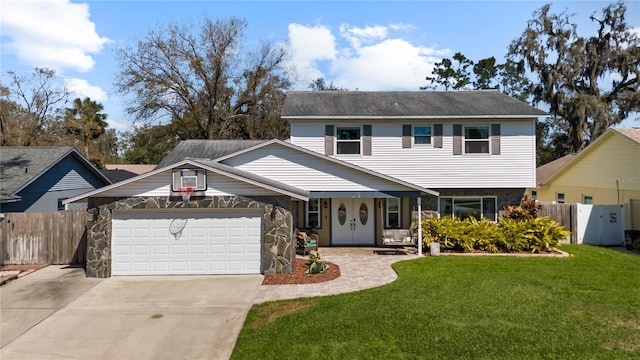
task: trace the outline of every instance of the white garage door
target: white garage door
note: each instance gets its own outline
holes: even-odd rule
[[[235,211],[192,211],[179,209],[175,211],[116,211],[113,216],[112,231],[112,275],[164,275],[187,274],[260,274],[261,242],[261,214]]]

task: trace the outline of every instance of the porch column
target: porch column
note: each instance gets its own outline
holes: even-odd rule
[[[422,257],[422,237],[421,216],[421,199],[420,195],[417,199],[418,205],[418,255]]]

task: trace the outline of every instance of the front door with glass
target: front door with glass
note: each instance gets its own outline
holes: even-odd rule
[[[375,232],[373,199],[332,199],[332,245],[375,245]]]

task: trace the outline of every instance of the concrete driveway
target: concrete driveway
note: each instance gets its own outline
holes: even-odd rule
[[[236,339],[263,279],[263,275],[219,276],[183,276],[115,277],[104,279],[87,279],[83,274],[58,268],[56,273],[48,267],[2,286],[2,347],[0,354],[1,359],[190,359],[228,359],[233,349]],[[52,306],[43,312],[27,300],[45,292]],[[32,324],[26,331],[15,330],[5,338],[5,328],[16,327],[22,318],[29,319]],[[59,289],[65,295],[63,300],[50,289]],[[48,283],[38,277],[50,276]],[[65,277],[76,280],[66,284]]]

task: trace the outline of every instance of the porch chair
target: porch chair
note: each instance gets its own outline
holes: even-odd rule
[[[318,238],[317,234],[306,235],[306,232],[302,232],[296,229],[296,238],[297,242],[296,247],[296,251],[299,255],[303,255],[303,256],[312,251],[318,251]]]

